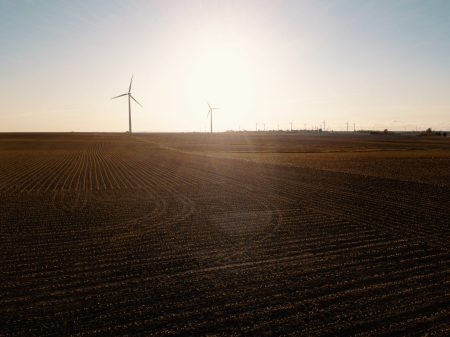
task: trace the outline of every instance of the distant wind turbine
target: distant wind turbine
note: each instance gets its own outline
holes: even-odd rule
[[[209,108],[207,116],[208,118],[210,115],[210,133],[214,132],[213,131],[213,110],[216,110],[220,108],[213,107],[212,108],[210,104],[208,103],[210,102],[206,102]]]
[[[128,93],[126,93],[116,96],[111,99],[113,99],[128,95],[129,115],[129,132],[131,135],[132,131],[131,112],[131,99],[133,99],[138,105],[142,107],[142,105],[131,95],[131,91],[132,85],[133,77],[132,75],[131,79]]]

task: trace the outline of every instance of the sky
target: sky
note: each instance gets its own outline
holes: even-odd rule
[[[132,104],[133,131],[156,132],[185,132],[209,130],[207,101],[219,109],[214,111],[214,130],[255,130],[257,122],[259,129],[289,129],[291,121],[294,129],[313,128],[325,124],[328,130],[345,130],[348,121],[349,128],[403,130],[425,129],[450,130],[450,0],[303,1],[261,0],[250,1],[102,0],[83,1],[63,0],[0,0],[0,132],[63,131],[125,132],[128,128],[128,103],[126,97],[110,100],[114,96],[127,92],[131,76],[134,76],[132,94],[144,107]]]

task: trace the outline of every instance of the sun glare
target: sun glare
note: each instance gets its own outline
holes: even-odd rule
[[[220,107],[225,113],[217,113],[217,125],[218,129],[237,128],[238,117],[242,120],[243,115],[251,114],[255,99],[256,73],[257,60],[254,56],[254,50],[251,45],[247,45],[235,35],[215,42],[206,44],[199,42],[206,39],[199,39],[190,58],[188,73],[185,80],[186,84],[187,97],[201,97]],[[205,104],[202,100],[199,104]]]

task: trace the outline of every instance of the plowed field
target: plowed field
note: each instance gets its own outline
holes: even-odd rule
[[[389,136],[311,136],[296,134],[139,135],[101,134],[2,134],[0,140],[0,336],[175,335],[362,335],[450,335],[450,139]]]

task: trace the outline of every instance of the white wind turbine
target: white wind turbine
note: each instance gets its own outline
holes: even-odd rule
[[[111,99],[113,99],[124,96],[128,95],[129,114],[129,132],[131,135],[132,131],[131,112],[131,99],[133,99],[138,105],[142,107],[142,106],[131,94],[131,90],[133,78],[133,76],[132,75],[131,79],[128,93],[126,93],[116,96]]]
[[[212,108],[210,104],[208,103],[210,102],[206,102],[209,108],[208,112],[207,117],[210,116],[210,133],[214,132],[213,131],[213,110],[216,110],[220,108],[213,107]]]

